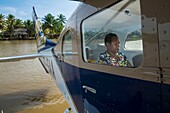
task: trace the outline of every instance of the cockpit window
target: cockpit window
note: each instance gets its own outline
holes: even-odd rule
[[[141,17],[140,4],[139,0],[123,0],[114,5],[99,12],[89,17],[82,22],[82,30],[83,46],[82,44],[83,50],[83,58],[85,62],[92,63],[98,63],[98,60],[101,54],[102,53],[107,51],[107,48],[104,41],[106,36],[110,33],[115,34],[118,38],[120,42],[119,52],[123,53],[126,57],[128,61],[131,65],[131,67],[136,67],[140,66],[142,62],[143,48],[142,44],[141,23]]]

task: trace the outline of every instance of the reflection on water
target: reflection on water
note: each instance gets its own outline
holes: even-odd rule
[[[42,66],[38,60],[39,59],[34,59],[32,60],[27,60],[23,61],[15,62],[0,63],[0,111],[2,110],[6,113],[59,113],[63,113],[64,109],[68,106],[64,98],[59,91],[50,75],[45,72]],[[0,57],[7,56],[21,55],[24,54],[35,53],[36,51],[36,45],[35,41],[31,40],[29,41],[1,41],[0,44]]]

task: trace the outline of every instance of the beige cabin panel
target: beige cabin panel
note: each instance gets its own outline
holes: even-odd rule
[[[141,5],[142,21],[142,29],[143,47],[144,55],[143,66],[152,67],[159,67],[159,53],[158,44],[157,27],[156,11],[157,9],[156,4],[157,4],[155,0],[141,0]]]
[[[159,59],[158,54],[159,56],[158,52],[157,41],[158,41],[157,38],[154,38],[158,36],[155,34],[150,34],[152,35],[144,33],[143,34],[143,51],[144,49],[143,54],[144,54],[143,56],[144,58],[142,66],[147,67],[159,67]]]
[[[166,68],[170,68],[170,18],[169,11],[170,1],[168,0],[160,0],[162,1],[157,1],[159,2],[158,5],[159,8],[158,13],[157,19],[158,21],[158,25],[159,41],[160,57],[160,63],[161,67]]]

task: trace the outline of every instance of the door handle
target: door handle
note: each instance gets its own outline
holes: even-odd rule
[[[87,90],[95,94],[96,94],[96,89],[92,88],[88,86],[85,86],[84,84],[83,89],[84,87],[86,94],[87,92]]]

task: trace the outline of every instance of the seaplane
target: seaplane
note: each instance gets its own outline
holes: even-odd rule
[[[72,112],[77,113],[170,113],[170,17],[169,13],[170,7],[170,0],[74,0],[81,2],[68,21],[61,33],[56,43],[47,38],[43,33],[40,21],[33,7],[33,18],[38,51],[34,54],[0,58],[0,62],[6,62],[29,59],[38,58],[42,64],[47,73],[51,74],[51,75],[70,106]],[[106,51],[106,48],[104,44],[104,37],[109,33],[113,33],[117,35],[120,41],[120,51],[124,53],[132,67],[123,67],[97,64],[96,62],[101,52]]]

